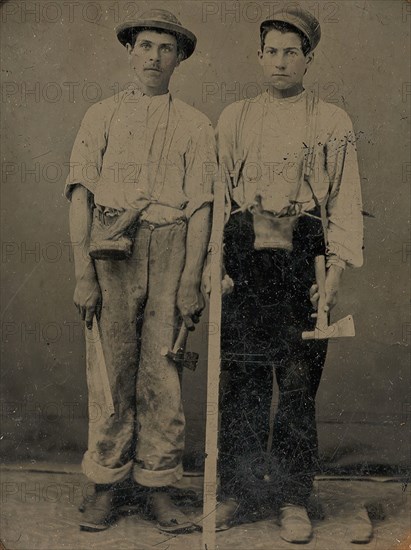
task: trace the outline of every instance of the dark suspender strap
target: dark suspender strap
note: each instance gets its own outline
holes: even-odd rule
[[[302,177],[297,183],[294,193],[290,193],[290,202],[297,202],[298,195],[304,181],[309,187],[315,204],[318,208],[320,205],[310,182],[310,178],[314,169],[315,161],[315,142],[317,133],[318,115],[318,109],[319,101],[318,96],[315,92],[309,93],[307,91],[306,101],[307,123],[307,140],[302,173]]]
[[[317,208],[320,208],[320,204],[316,195],[315,194],[310,181],[311,175],[313,174],[315,163],[315,143],[317,135],[318,119],[319,99],[317,94],[314,90],[308,104],[308,120],[310,132],[309,136],[308,151],[305,160],[304,180],[310,188],[314,202]]]

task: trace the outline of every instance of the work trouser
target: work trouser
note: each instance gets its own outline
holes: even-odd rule
[[[156,227],[143,223],[137,230],[132,258],[122,261],[100,260],[94,262],[102,295],[102,309],[99,325],[101,340],[115,411],[111,417],[104,397],[96,343],[87,337],[87,379],[89,395],[89,434],[88,449],[84,456],[82,466],[87,477],[96,483],[112,483],[121,481],[130,475],[140,484],[152,487],[169,485],[183,477],[182,461],[185,422],[181,398],[180,373],[175,364],[160,353],[163,346],[172,347],[178,328],[178,315],[176,309],[176,296],[185,260],[186,222],[181,221],[162,227]]]
[[[312,330],[315,321],[311,317],[313,309],[309,299],[309,288],[315,281],[314,257],[324,253],[324,242],[321,222],[308,217],[300,217],[294,230],[292,252],[271,249],[255,250],[252,215],[247,213],[232,215],[225,229],[225,262],[227,273],[233,278],[235,285],[233,293],[223,298],[222,335],[223,382],[221,396],[220,467],[221,490],[224,495],[248,499],[247,486],[255,494],[259,491],[258,484],[253,487],[251,478],[264,478],[261,456],[266,456],[274,372],[279,391],[270,461],[275,464],[274,475],[275,498],[279,502],[305,505],[312,489],[314,476],[318,469],[318,446],[315,413],[315,398],[325,360],[327,341],[303,341],[301,335],[304,330]],[[253,472],[253,464],[260,470]]]

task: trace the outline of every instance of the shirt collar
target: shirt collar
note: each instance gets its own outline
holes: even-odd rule
[[[262,100],[268,104],[283,105],[288,105],[298,103],[302,100],[306,98],[307,92],[305,89],[300,93],[296,95],[286,98],[276,98],[270,94],[267,89],[262,95]]]
[[[139,97],[143,99],[149,104],[154,106],[155,105],[159,106],[166,103],[170,101],[171,96],[169,91],[164,94],[153,96],[149,96],[143,93],[136,83],[131,83],[126,90],[127,95],[132,94],[135,98]]]

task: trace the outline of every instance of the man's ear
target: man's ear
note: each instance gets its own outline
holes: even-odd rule
[[[259,49],[257,53],[258,59],[261,66],[263,64],[262,59],[263,61],[263,54],[262,50]]]
[[[127,50],[129,57],[132,52],[133,48],[130,43],[128,43],[127,42],[126,47]]]
[[[305,76],[306,72],[307,74],[308,68],[313,61],[314,57],[314,52],[309,52],[306,57],[306,67],[304,73]]]
[[[314,52],[309,52],[306,57],[306,67],[308,68],[309,65],[313,62],[314,58]]]
[[[177,59],[175,67],[178,67],[183,60],[184,62],[185,57],[183,53],[181,52],[179,52],[177,56]]]

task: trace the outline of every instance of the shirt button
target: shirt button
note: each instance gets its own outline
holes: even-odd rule
[[[156,227],[152,224],[148,224],[150,225],[148,227],[150,231],[153,231],[155,228]]]

